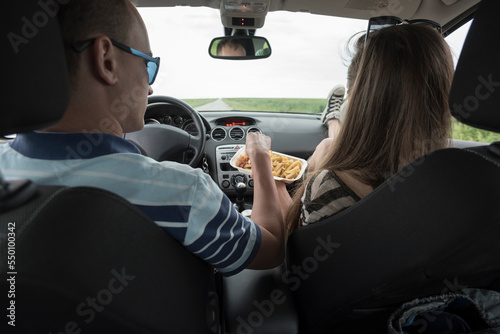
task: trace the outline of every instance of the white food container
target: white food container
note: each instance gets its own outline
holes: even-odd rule
[[[274,177],[275,181],[276,180],[282,181],[286,183],[292,183],[300,179],[303,175],[307,166],[307,161],[303,159],[284,154],[278,152],[272,151],[275,154],[283,156],[291,159],[301,161],[301,169],[297,177],[293,179],[287,179],[279,177]],[[243,174],[250,175],[253,173],[250,169],[241,168],[236,165],[236,161],[237,161],[239,157],[245,154],[245,148],[243,145],[233,156],[230,161],[230,165],[237,170]]]

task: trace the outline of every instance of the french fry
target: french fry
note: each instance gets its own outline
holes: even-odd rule
[[[246,154],[246,153],[239,156],[236,162],[236,165],[241,168],[251,169],[251,164],[248,157]],[[250,167],[247,167],[248,166]]]
[[[274,153],[271,151],[269,152],[271,160],[272,172],[273,176],[289,180],[297,178],[300,173],[302,165],[300,161],[293,159]],[[236,161],[236,165],[241,168],[251,170],[251,162],[246,153],[239,156]]]

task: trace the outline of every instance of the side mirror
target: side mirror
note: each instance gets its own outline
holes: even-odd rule
[[[271,56],[271,48],[269,43],[266,38],[255,36],[231,36],[229,37],[217,37],[212,40],[209,47],[209,53],[212,58],[222,59],[237,60],[262,59]]]

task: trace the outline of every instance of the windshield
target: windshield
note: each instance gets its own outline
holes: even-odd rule
[[[264,27],[257,30],[256,35],[267,37],[272,47],[272,54],[268,59],[230,61],[211,58],[208,53],[208,47],[213,37],[224,36],[219,11],[211,8],[197,7],[163,7],[161,8],[139,8],[148,28],[153,54],[162,57],[160,71],[153,87],[155,94],[172,96],[185,100],[199,110],[209,110],[215,107],[210,102],[217,100],[216,109],[224,109],[313,113],[321,112],[325,105],[327,94],[334,85],[346,82],[347,66],[350,60],[346,52],[346,44],[351,36],[366,29],[366,20],[359,20],[316,15],[306,13],[274,12],[268,13]],[[454,53],[458,55],[469,25],[449,36]]]

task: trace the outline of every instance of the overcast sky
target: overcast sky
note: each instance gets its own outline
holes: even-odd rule
[[[193,98],[242,97],[286,97],[325,98],[331,88],[338,83],[345,83],[347,69],[342,58],[346,42],[353,34],[366,29],[367,20],[341,19],[303,13],[272,12],[267,15],[264,27],[256,31],[257,35],[266,37],[271,44],[272,54],[268,59],[248,61],[229,61],[212,59],[208,54],[208,47],[212,38],[223,35],[223,30],[218,10],[207,8],[165,8],[138,8],[147,26],[152,50],[155,56],[161,56],[160,72],[153,87],[155,95],[168,95],[183,99]],[[458,55],[468,29],[468,25],[447,38],[453,52]]]

